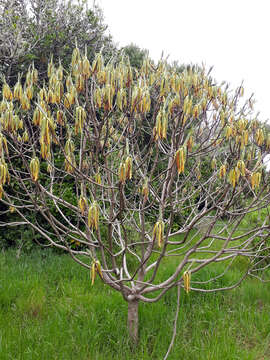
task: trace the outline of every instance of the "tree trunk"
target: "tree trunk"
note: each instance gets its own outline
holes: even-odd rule
[[[135,346],[138,342],[138,324],[139,326],[138,310],[139,300],[135,299],[137,300],[129,301],[128,302],[128,320],[127,324],[130,337],[131,341]]]

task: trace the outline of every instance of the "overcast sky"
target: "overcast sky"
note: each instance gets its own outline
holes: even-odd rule
[[[258,117],[263,121],[270,118],[269,98],[270,94],[270,47],[269,43],[270,27],[270,0],[252,0],[186,0],[182,1],[172,0],[94,0],[103,9],[105,20],[114,39],[121,47],[133,43],[142,48],[148,49],[152,58],[158,61],[162,52],[172,60],[177,60],[181,63],[204,63],[209,67],[214,66],[212,74],[219,82],[224,80],[230,83],[233,88],[238,87],[244,79],[245,95],[249,96],[255,92],[256,104],[254,108],[262,114]]]

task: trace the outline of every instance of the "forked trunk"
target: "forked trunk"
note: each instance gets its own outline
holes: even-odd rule
[[[138,343],[138,324],[139,326],[138,310],[139,300],[135,300],[131,301],[128,301],[128,320],[127,324],[130,337],[131,340],[134,345]]]

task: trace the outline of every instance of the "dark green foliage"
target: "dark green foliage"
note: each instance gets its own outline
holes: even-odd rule
[[[104,56],[110,56],[114,48],[111,38],[105,34],[106,28],[101,10],[97,7],[89,10],[86,1],[75,2],[63,0],[33,0],[29,3],[25,0],[16,1],[5,0],[0,3],[0,70],[11,84],[16,82],[18,72],[25,73],[29,65],[34,61],[37,69],[39,70],[39,78],[45,78],[47,70],[47,64],[52,54],[56,60],[61,59],[65,68],[69,65],[73,49],[77,40],[78,47],[84,51],[86,45],[88,56],[91,60],[102,47]]]
[[[140,69],[143,63],[144,58],[147,56],[148,52],[147,50],[143,49],[132,43],[131,44],[124,47],[121,51],[126,55],[129,57],[130,63],[131,66],[137,69]]]

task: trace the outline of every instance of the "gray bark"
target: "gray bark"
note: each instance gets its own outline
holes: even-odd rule
[[[138,342],[138,327],[139,323],[138,310],[139,300],[135,299],[137,300],[128,301],[128,322],[127,324],[130,337],[131,340],[133,344],[137,344]]]

